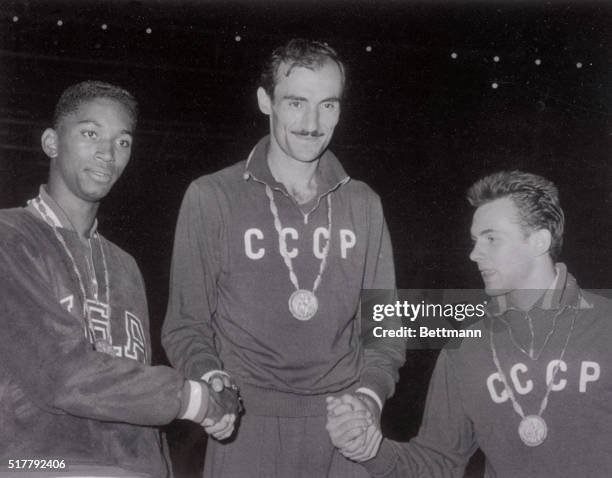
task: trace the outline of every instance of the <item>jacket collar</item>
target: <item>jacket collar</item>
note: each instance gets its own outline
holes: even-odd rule
[[[283,184],[275,180],[269,168],[267,161],[267,154],[270,142],[270,136],[268,135],[261,139],[252,150],[246,163],[243,175],[243,179],[247,181],[251,178],[283,193],[289,195]],[[319,187],[318,199],[345,183],[351,179],[350,178],[334,154],[330,151],[326,150],[319,160],[317,170],[317,183]]]
[[[40,217],[52,227],[61,228],[76,232],[72,223],[62,208],[48,193],[45,185],[41,185],[39,189],[39,195],[35,198],[28,200],[26,209],[38,217]],[[88,237],[92,237],[97,231],[98,222],[96,218],[89,232]]]
[[[565,264],[558,262],[555,266],[557,274],[554,281],[551,285],[534,305],[531,310],[558,310],[566,306],[573,306],[582,309],[587,309],[593,307],[586,300],[580,292],[580,289],[575,278],[568,272]],[[489,303],[487,309],[492,316],[498,316],[503,314],[510,310],[519,310],[510,303],[507,293],[493,298]]]

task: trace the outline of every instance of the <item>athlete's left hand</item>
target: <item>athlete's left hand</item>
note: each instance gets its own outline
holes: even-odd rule
[[[345,394],[339,398],[328,398],[328,430],[334,442],[334,437],[330,425],[335,431],[337,436],[339,430],[342,430],[352,424],[356,424],[363,432],[357,433],[353,427],[355,438],[351,437],[351,430],[346,431],[342,437],[344,441],[336,439],[339,450],[342,455],[356,462],[366,461],[376,456],[382,440],[382,433],[380,427],[380,411],[375,401],[369,395],[358,393],[353,394]],[[359,412],[367,412],[370,424],[363,428],[363,424],[356,419]]]
[[[215,374],[209,381],[211,389],[210,395],[212,399],[224,412],[220,419],[206,418],[202,423],[207,434],[211,435],[218,440],[222,440],[231,436],[234,430],[237,418],[242,411],[241,399],[240,398],[238,388],[231,378],[223,374]]]
[[[234,431],[235,427],[236,415],[228,414],[223,416],[219,421],[215,423],[210,419],[206,419],[201,423],[207,434],[213,437],[218,440],[223,440],[230,437]]]

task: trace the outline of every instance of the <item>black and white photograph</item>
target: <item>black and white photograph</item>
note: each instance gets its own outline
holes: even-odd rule
[[[0,478],[409,478],[545,478],[612,477],[612,115],[612,0],[0,0]]]

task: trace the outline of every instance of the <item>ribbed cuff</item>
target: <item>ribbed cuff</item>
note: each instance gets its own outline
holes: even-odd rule
[[[361,463],[362,466],[375,478],[381,478],[389,475],[394,469],[396,467],[397,455],[396,451],[388,439],[383,439],[377,455],[371,459]]]
[[[374,392],[383,404],[393,393],[395,388],[395,384],[392,376],[384,372],[377,368],[374,367],[370,368],[365,368],[361,374],[358,388],[367,388]]]
[[[223,365],[219,359],[208,354],[206,354],[191,362],[185,369],[185,376],[192,380],[200,380],[203,375],[210,371],[219,370],[223,370]]]
[[[213,375],[218,374],[225,376],[229,378],[230,376],[228,373],[222,370],[211,370],[203,375],[200,379],[208,383],[210,382],[210,379]]]
[[[181,408],[177,418],[190,420],[198,423],[202,423],[206,416],[209,396],[207,387],[202,383],[190,380],[186,380],[184,384],[181,397],[182,399]]]
[[[373,399],[376,403],[379,409],[379,412],[382,412],[383,404],[380,398],[374,391],[369,388],[365,387],[360,387],[354,392],[359,393],[360,393],[368,396]]]

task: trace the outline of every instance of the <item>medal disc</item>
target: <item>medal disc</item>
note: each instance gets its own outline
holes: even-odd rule
[[[95,349],[100,352],[105,353],[109,355],[114,356],[115,354],[113,346],[111,344],[104,340],[96,340],[95,345]]]
[[[522,419],[519,425],[518,432],[521,439],[527,446],[534,447],[543,443],[547,435],[547,426],[543,418],[537,415],[529,415]]]
[[[318,307],[318,301],[313,292],[303,289],[299,289],[292,293],[289,299],[289,309],[294,318],[301,321],[308,321],[316,314]]]

